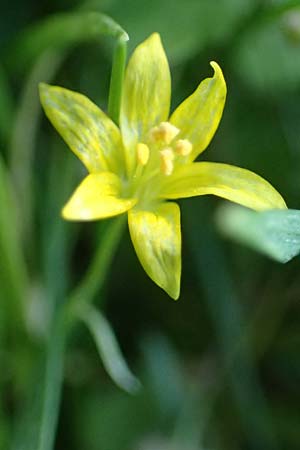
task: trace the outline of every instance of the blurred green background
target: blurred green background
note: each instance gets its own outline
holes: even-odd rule
[[[42,359],[52,311],[87,268],[96,241],[108,224],[70,224],[62,221],[58,212],[83,175],[82,167],[43,116],[37,94],[38,81],[50,82],[82,92],[106,109],[114,39],[94,36],[86,30],[57,29],[51,16],[76,11],[98,11],[109,15],[130,34],[129,51],[154,31],[160,32],[171,66],[173,89],[173,107],[193,91],[202,79],[213,74],[208,61],[215,60],[222,66],[228,86],[228,98],[220,128],[202,158],[233,164],[250,169],[266,178],[280,191],[291,208],[300,209],[300,1],[279,0],[155,0],[142,2],[137,0],[51,1],[15,1],[2,3],[0,34],[0,141],[2,161],[0,195],[0,449],[26,450],[36,412],[30,408],[32,398],[39,396],[39,377],[36,362]],[[300,296],[299,257],[284,266],[226,240],[216,232],[215,212],[223,201],[209,196],[182,201],[183,259],[182,293],[179,302],[174,302],[148,279],[139,264],[126,231],[116,254],[101,298],[104,312],[114,330],[126,359],[143,386],[138,393],[131,395],[116,387],[103,368],[92,339],[84,327],[76,325],[66,350],[64,387],[56,444],[57,450],[272,450],[300,448]],[[26,314],[26,328],[19,308],[21,296]],[[26,410],[30,418],[22,419]]]

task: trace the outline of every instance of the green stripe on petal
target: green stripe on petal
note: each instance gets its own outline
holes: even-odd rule
[[[106,114],[84,95],[56,86],[51,86],[41,83],[40,86],[40,92],[41,102],[47,116],[53,125],[71,149],[85,165],[89,172],[98,172],[102,170],[108,170],[113,172],[120,173],[122,165],[122,143],[119,129]]]
[[[121,197],[121,181],[115,174],[108,172],[103,172],[101,173],[88,175],[81,183],[63,209],[62,215],[65,219],[72,220],[93,220],[102,219],[118,215],[127,211],[136,203],[136,199],[127,199]]]
[[[174,299],[179,298],[180,287],[181,265],[181,240],[180,217],[180,210],[177,204],[173,203],[162,203],[153,210],[144,211],[133,208],[128,214],[128,221],[131,238],[137,255],[145,271],[154,282],[163,289]]]
[[[128,63],[124,82],[120,121],[121,128],[125,146],[127,150],[127,163],[129,174],[133,170],[135,162],[135,145],[139,142],[145,142],[150,129],[161,122],[167,120],[169,113],[171,90],[171,83],[169,66],[159,35],[156,32],[136,48]]]
[[[188,139],[193,145],[193,150],[189,157],[190,160],[194,160],[197,156],[205,150],[213,137],[221,119],[225,103],[226,95],[226,85],[220,66],[215,62],[211,62],[214,72],[214,77],[206,79],[202,81],[194,93],[181,103],[171,116],[170,122],[182,131],[178,138]]]
[[[248,170],[226,164],[207,162],[199,162],[185,165],[176,170],[166,181],[162,189],[162,197],[165,198],[175,199],[208,194],[212,194],[242,205],[255,210],[280,209],[286,208],[285,202],[279,193],[263,178]]]

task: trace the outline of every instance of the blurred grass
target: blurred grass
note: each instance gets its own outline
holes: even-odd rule
[[[66,17],[96,11],[109,15],[130,33],[130,49],[154,31],[160,31],[171,65],[174,107],[209,73],[208,60],[215,59],[222,65],[228,85],[228,99],[220,129],[203,158],[240,165],[263,175],[278,188],[292,208],[300,208],[299,197],[300,139],[300,6],[298,1],[252,0],[203,0],[139,2],[135,0],[54,1],[41,4],[31,1],[3,5],[1,18],[0,137],[2,162],[0,184],[1,206],[0,218],[5,224],[6,234],[0,236],[1,259],[0,268],[0,360],[0,449],[7,450],[13,441],[14,424],[26,402],[27,393],[35,394],[36,379],[53,312],[68,290],[84,272],[101,228],[90,224],[84,226],[65,224],[59,217],[60,208],[80,177],[80,166],[42,117],[36,90],[38,81],[49,81],[82,91],[106,107],[112,43],[107,38],[93,39],[95,30],[76,26],[66,23],[61,31],[54,19],[60,12]],[[115,257],[105,290],[105,312],[113,326],[121,348],[144,386],[136,396],[130,396],[114,387],[99,362],[87,333],[80,328],[74,331],[66,357],[64,394],[56,448],[111,450],[189,450],[300,449],[299,423],[300,379],[299,358],[300,296],[299,257],[284,267],[235,244],[226,242],[214,232],[214,210],[222,201],[209,198],[183,202],[183,275],[181,300],[174,304],[146,277],[135,257],[126,234]],[[20,313],[19,297],[25,302]]]

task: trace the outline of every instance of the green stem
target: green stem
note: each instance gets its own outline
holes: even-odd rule
[[[57,425],[63,379],[64,359],[64,355],[67,333],[67,329],[65,319],[64,310],[61,308],[56,317],[51,335],[49,338],[48,347],[46,357],[46,365],[45,386],[43,392],[43,399],[41,420],[38,439],[38,450],[50,450],[54,447],[55,433]]]
[[[108,112],[113,121],[118,125],[119,123],[123,83],[125,69],[127,50],[127,44],[128,38],[121,35],[117,42],[114,54],[113,61],[110,84],[108,104]]]
[[[73,324],[77,319],[76,314],[77,308],[92,302],[96,294],[103,286],[116,249],[119,242],[125,221],[125,214],[115,219],[107,227],[101,238],[93,259],[83,279],[71,295],[66,303],[58,312],[54,320],[54,325],[49,342],[47,353],[46,374],[39,440],[38,450],[52,450],[54,442],[58,418],[63,378],[63,369],[64,353],[68,335]]]
[[[84,303],[86,304],[92,302],[97,292],[99,292],[102,288],[107,275],[108,270],[110,266],[122,232],[124,227],[126,216],[122,215],[112,220],[114,221],[108,225],[102,237],[89,268],[87,271],[85,276],[80,283],[71,294],[68,301],[67,306],[71,314]]]

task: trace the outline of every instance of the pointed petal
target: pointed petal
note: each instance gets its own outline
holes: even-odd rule
[[[120,120],[121,128],[125,146],[127,149],[127,162],[129,171],[132,171],[135,159],[135,154],[134,149],[137,142],[144,142],[150,129],[161,122],[167,120],[169,113],[171,84],[169,66],[159,35],[156,32],[136,48],[128,64],[125,77]]]
[[[90,172],[105,170],[116,172],[120,171],[122,156],[122,146],[120,132],[116,125],[110,120],[106,114],[85,96],[76,92],[56,86],[52,86],[40,83],[40,96],[42,104],[46,114],[50,121],[71,149],[84,164]]]
[[[214,72],[214,77],[206,79],[202,81],[194,93],[181,103],[171,116],[170,122],[181,130],[179,137],[189,140],[193,145],[193,150],[190,156],[190,160],[194,160],[197,156],[205,150],[213,137],[221,119],[225,103],[226,95],[226,85],[220,66],[215,62],[211,62]]]
[[[248,170],[226,164],[206,162],[199,162],[185,165],[178,169],[168,179],[163,187],[163,197],[173,199],[189,197],[208,194],[212,194],[240,204],[249,208],[256,210],[264,210],[276,208],[286,208],[285,202],[279,193],[263,178]]]
[[[137,255],[145,271],[154,282],[163,289],[174,299],[179,298],[181,269],[181,240],[180,217],[180,210],[177,204],[173,203],[165,203],[158,205],[153,211],[146,211],[135,209],[130,210],[128,214],[128,221],[131,238]]]
[[[81,183],[63,209],[62,214],[65,219],[72,220],[94,220],[106,218],[124,213],[137,203],[135,199],[122,198],[120,195],[121,189],[121,184],[120,180],[115,174],[108,172],[103,172],[101,173],[88,175]]]

